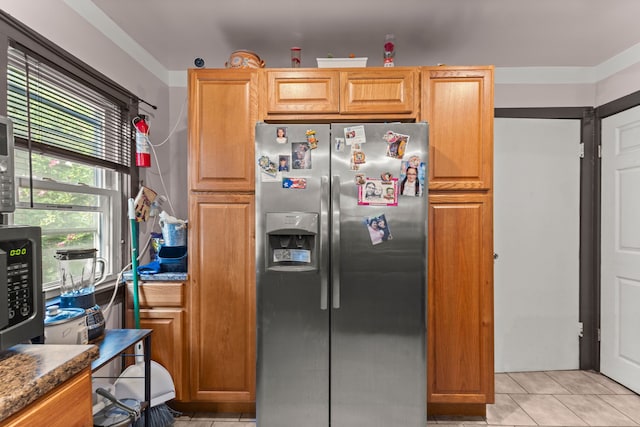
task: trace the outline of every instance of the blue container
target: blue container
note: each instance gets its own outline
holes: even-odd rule
[[[160,272],[187,272],[187,246],[162,246],[158,254],[158,261],[160,265]]]

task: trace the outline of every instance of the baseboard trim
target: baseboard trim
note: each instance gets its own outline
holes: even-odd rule
[[[427,403],[427,412],[428,416],[446,415],[447,416],[475,416],[486,417],[486,404],[458,404],[436,403]]]
[[[180,412],[186,413],[193,412],[229,413],[246,414],[255,414],[255,402],[183,402],[169,401],[168,406]]]

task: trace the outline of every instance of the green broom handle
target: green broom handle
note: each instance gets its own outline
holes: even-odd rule
[[[139,299],[138,280],[138,249],[137,228],[137,224],[135,216],[134,201],[131,197],[129,201],[128,211],[130,223],[131,233],[132,264],[133,290],[133,302],[135,322],[135,328],[140,329]]]

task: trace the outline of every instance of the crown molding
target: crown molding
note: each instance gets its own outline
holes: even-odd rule
[[[579,84],[595,84],[633,65],[640,63],[640,43],[595,66],[589,67],[495,67],[495,84],[545,84],[560,84],[564,85]],[[67,5],[79,14],[120,48],[151,73],[157,77],[169,87],[187,87],[187,70],[168,70],[147,51],[126,33],[91,1],[87,0],[64,0]]]

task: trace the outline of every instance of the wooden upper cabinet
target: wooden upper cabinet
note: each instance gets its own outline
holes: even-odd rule
[[[339,112],[339,93],[340,87],[339,82],[340,74],[336,71],[314,70],[302,70],[298,71],[266,71],[267,82],[266,87],[267,92],[266,97],[267,106],[266,110],[267,114],[308,114],[312,113],[319,114],[335,114]]]
[[[252,191],[254,187],[254,130],[258,115],[258,74],[256,70],[189,69],[189,128],[188,142],[189,187],[191,191]]]
[[[378,70],[354,71],[341,71],[341,87],[340,110],[342,114],[360,114],[364,113],[373,114],[411,114],[417,111],[417,104],[418,97],[416,93],[418,85],[418,74],[416,68],[394,69],[387,68]]]
[[[438,190],[460,189],[465,190],[484,190],[492,188],[493,150],[493,67],[451,67],[441,68],[422,67],[422,120],[429,122],[430,128],[429,143],[430,147],[429,190]]]
[[[359,120],[379,117],[387,119],[415,119],[418,111],[418,69],[414,67],[394,68],[333,69],[263,70],[266,75],[263,102],[266,119],[279,120],[326,120],[339,119]]]

